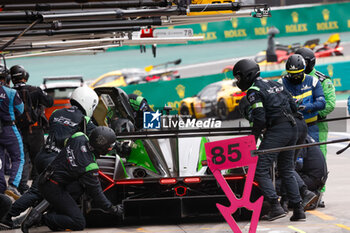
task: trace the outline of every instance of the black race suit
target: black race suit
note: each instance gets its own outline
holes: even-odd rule
[[[89,117],[86,117],[75,105],[70,108],[61,109],[54,111],[50,117],[49,122],[50,127],[49,130],[49,134],[45,148],[36,156],[35,163],[39,174],[51,163],[58,154],[63,147],[65,140],[71,137],[75,133],[80,131],[84,131],[85,125],[87,134],[90,134],[92,130],[96,127],[92,122]],[[38,189],[37,178],[33,183],[29,190],[25,193],[17,200],[13,204],[9,213],[10,217],[14,217],[19,215],[28,208],[34,206],[41,201],[42,201],[42,197]]]
[[[253,127],[252,132],[257,140],[263,129],[266,129],[259,149],[264,150],[279,147],[295,145],[297,138],[297,128],[295,125],[295,120],[291,115],[297,111],[296,106],[290,94],[286,91],[282,85],[274,81],[263,80],[260,76],[247,91],[247,97],[252,109],[252,113]],[[269,202],[275,202],[278,198],[270,176],[270,170],[274,161],[277,161],[277,167],[282,180],[286,187],[289,200],[294,204],[299,203],[301,199],[296,181],[293,175],[294,165],[294,151],[279,152],[259,155],[255,177],[258,182],[265,197]]]
[[[19,191],[22,193],[28,189],[27,183],[32,172],[34,178],[38,175],[34,162],[36,156],[41,150],[44,144],[44,131],[43,126],[48,122],[44,115],[43,109],[47,107],[51,107],[53,104],[53,98],[45,93],[38,87],[27,85],[24,83],[18,83],[14,85],[14,89],[16,89],[23,100],[21,89],[26,89],[29,93],[31,101],[31,106],[32,110],[36,116],[36,122],[33,124],[28,126],[27,124],[23,125],[18,122],[16,124],[22,136],[24,149],[25,159],[25,163],[23,168],[22,177],[19,187]],[[25,112],[22,114],[29,114],[26,111],[26,106],[24,106]],[[24,103],[25,105],[29,103]]]
[[[86,223],[82,212],[74,200],[66,189],[66,187],[72,183],[77,181],[84,187],[84,191],[96,202],[99,207],[107,211],[110,211],[112,204],[105,196],[102,190],[98,176],[98,165],[96,164],[95,157],[89,149],[88,140],[87,136],[79,131],[71,137],[67,142],[65,147],[61,151],[48,168],[48,171],[53,172],[48,176],[43,175],[47,173],[42,173],[39,182],[39,189],[44,197],[50,204],[53,208],[53,211],[43,216],[43,221],[51,230],[60,231],[67,229],[74,230],[84,230]]]

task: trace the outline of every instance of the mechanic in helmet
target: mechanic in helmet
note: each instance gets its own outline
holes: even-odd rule
[[[24,160],[23,142],[20,134],[15,124],[15,118],[20,116],[23,112],[24,105],[17,91],[8,87],[7,83],[10,75],[8,69],[4,66],[0,64],[0,165],[0,193],[5,193],[15,198],[15,194],[18,194],[17,198],[19,198],[19,192],[17,191],[22,175]],[[7,163],[5,159],[5,149],[6,149],[11,160],[11,167],[7,186],[4,172]]]
[[[314,53],[311,49],[307,48],[300,48],[294,53],[301,55],[305,60],[306,65],[305,72],[307,74],[318,79],[321,83],[325,98],[326,104],[325,109],[318,111],[318,121],[326,118],[328,114],[329,114],[334,110],[336,102],[335,88],[332,81],[330,77],[318,71],[314,67],[316,62],[316,58]],[[323,142],[327,141],[328,135],[328,122],[316,122],[319,129],[319,142]],[[327,144],[323,144],[325,145],[320,145],[320,148],[326,158],[327,150]]]
[[[72,94],[70,101],[72,106],[69,108],[63,108],[54,111],[50,117],[49,122],[49,134],[43,149],[37,156],[35,162],[39,174],[44,171],[47,166],[52,162],[64,146],[64,141],[77,132],[83,132],[89,135],[96,127],[91,120],[91,117],[98,103],[98,97],[95,91],[86,86],[82,86],[75,89]],[[38,189],[38,179],[35,179],[32,185],[28,191],[22,195],[19,199],[15,201],[6,217],[2,220],[0,222],[10,228],[15,228],[12,218],[18,216],[27,209],[34,206],[43,199]]]
[[[297,129],[294,117],[291,115],[297,111],[295,103],[290,94],[286,91],[282,85],[274,81],[264,80],[260,77],[260,70],[259,65],[252,60],[248,59],[242,59],[235,64],[233,70],[233,75],[237,82],[237,86],[243,91],[247,91],[247,98],[251,108],[251,119],[253,123],[253,127],[252,132],[256,140],[265,128],[263,139],[259,147],[262,150],[280,147],[295,145],[297,138]],[[293,176],[294,164],[294,151],[284,151],[260,155],[258,161],[256,169],[255,178],[258,182],[266,201],[270,202],[271,208],[265,218],[271,221],[286,216],[285,212],[278,201],[278,196],[272,182],[270,175],[270,170],[274,161],[277,161],[277,168],[282,180],[285,183],[289,200],[293,206],[293,214],[290,220],[293,221],[305,220],[306,217],[301,202],[302,201],[296,181]]]
[[[306,123],[308,127],[308,133],[315,141],[319,142],[319,131],[318,127],[316,123],[318,114],[319,111],[325,109],[326,103],[324,95],[321,84],[318,79],[309,75],[305,74],[305,70],[306,64],[304,59],[301,55],[297,54],[292,54],[288,59],[286,63],[286,68],[287,74],[280,81],[285,87],[292,95],[299,105],[300,109],[303,114]]]
[[[148,111],[153,111],[152,109],[145,98],[139,95],[134,94],[130,94],[128,95],[129,99],[129,102],[131,106],[134,111],[135,125],[137,129],[142,129],[143,127],[143,112]]]
[[[302,205],[304,209],[313,203],[317,197],[315,193],[307,189],[308,188],[294,169],[293,173],[296,178],[299,189],[300,194],[302,198]],[[307,127],[302,115],[300,112],[298,112],[293,114],[296,124],[298,133],[297,136],[297,140],[296,144],[301,144],[305,143],[305,140],[307,136]],[[238,107],[241,115],[251,123],[252,121],[252,116],[251,118],[252,110],[246,95],[241,100]],[[280,201],[281,205],[286,212],[288,212],[288,199],[286,193],[284,192]],[[300,154],[301,149],[295,151],[294,156],[296,160]],[[276,184],[276,190],[281,190],[281,185],[280,179],[278,179],[278,184]]]
[[[67,185],[78,181],[84,187],[84,191],[90,196],[99,207],[108,212],[120,216],[124,213],[122,205],[118,205],[114,206],[106,197],[102,190],[98,175],[98,166],[95,159],[102,155],[106,155],[109,151],[113,149],[116,139],[115,132],[110,128],[103,126],[97,126],[91,133],[88,138],[84,133],[80,132],[75,133],[66,141],[65,146],[54,160],[50,164],[48,168],[40,175],[39,182],[39,189],[44,198],[50,203],[52,210],[43,215],[38,214],[35,219],[31,219],[27,218],[22,224],[22,231],[26,233],[30,227],[38,223],[42,223],[47,226],[53,231],[63,231],[68,229],[74,231],[83,230],[86,225],[85,219],[81,210],[66,188]]]
[[[19,129],[22,136],[25,156],[25,163],[23,169],[22,178],[18,190],[22,194],[30,188],[27,184],[31,174],[34,178],[38,175],[34,163],[35,158],[42,148],[44,144],[44,131],[43,127],[47,125],[47,120],[44,114],[44,108],[53,106],[53,98],[45,93],[38,87],[27,85],[29,74],[21,65],[15,65],[10,68],[11,80],[14,86],[13,88],[16,89],[24,103],[24,112],[20,117],[16,118],[16,124]],[[15,192],[14,195],[18,195]]]

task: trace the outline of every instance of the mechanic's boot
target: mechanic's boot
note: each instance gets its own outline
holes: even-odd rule
[[[290,219],[290,221],[304,221],[306,220],[306,216],[304,210],[304,209],[301,203],[297,203],[293,205],[293,214]]]
[[[34,208],[29,211],[29,212],[21,225],[21,229],[23,233],[27,233],[29,232],[29,228],[33,227],[35,225],[39,225],[37,224],[41,223],[42,215],[42,213],[37,211],[35,208]]]
[[[283,197],[282,197],[280,201],[281,206],[284,210],[287,215],[289,211],[288,206],[289,203],[287,198]]]
[[[14,224],[12,220],[12,216],[11,216],[7,214],[5,217],[2,217],[4,218],[0,220],[0,225],[6,228],[6,227],[10,229],[13,229]]]
[[[308,190],[306,190],[303,192],[302,205],[304,209],[304,210],[308,210],[311,205],[316,202],[317,202],[318,198],[318,196],[314,193]]]
[[[13,229],[13,223],[11,217],[9,219],[8,216],[5,216],[2,220],[1,218],[0,225],[0,231],[4,230],[8,230]]]
[[[267,215],[263,216],[262,219],[264,220],[273,221],[275,220],[283,217],[287,215],[286,214],[284,210],[281,206],[277,199],[271,203],[271,208]]]

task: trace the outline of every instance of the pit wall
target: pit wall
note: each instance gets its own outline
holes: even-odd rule
[[[208,84],[219,81],[233,78],[231,71],[226,73],[221,73],[212,75],[189,78],[178,79],[169,81],[161,81],[128,86],[122,87],[128,94],[133,93],[144,96],[154,109],[161,109],[166,105],[173,107],[173,109],[178,109],[180,105],[180,101],[184,98],[191,97],[195,95]],[[337,92],[350,91],[350,61],[343,62],[339,62],[317,65],[316,69],[331,77]],[[283,74],[284,70],[275,70],[273,71],[262,71],[261,76],[265,78],[277,79]]]

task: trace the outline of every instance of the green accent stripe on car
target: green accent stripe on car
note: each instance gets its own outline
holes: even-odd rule
[[[204,144],[208,142],[208,139],[204,137],[202,137],[200,145],[199,158],[197,168],[197,172],[201,170],[203,166],[202,163],[202,161],[205,161],[207,159],[205,149]]]

